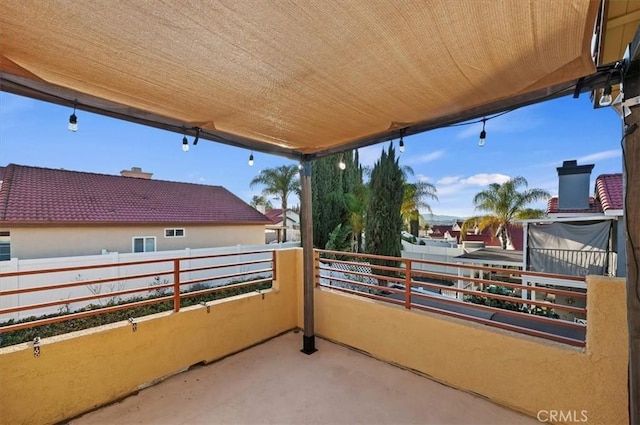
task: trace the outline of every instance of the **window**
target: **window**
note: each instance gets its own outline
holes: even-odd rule
[[[165,238],[171,238],[184,237],[185,235],[185,229],[183,228],[167,228],[169,229],[165,229]]]
[[[6,231],[0,231],[0,261],[8,261],[11,259],[10,246],[10,232]]]
[[[135,253],[142,252],[156,252],[156,237],[133,237],[133,247],[132,251]]]

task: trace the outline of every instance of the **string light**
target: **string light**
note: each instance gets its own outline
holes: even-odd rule
[[[77,101],[74,102],[74,106],[73,113],[70,115],[69,119],[68,130],[72,131],[73,132],[77,132],[78,128],[77,119],[76,113],[75,115],[77,105]]]
[[[254,158],[253,153],[251,153],[249,158],[248,163],[249,166],[253,166],[254,164]]]
[[[186,136],[184,136],[182,142],[182,149],[184,152],[188,152],[189,150],[189,144],[187,139]]]
[[[399,149],[400,153],[403,153],[405,151],[405,147],[403,139],[403,136],[401,136],[399,142]]]
[[[487,119],[483,117],[482,122],[483,126],[481,131],[480,134],[478,142],[478,146],[481,147],[485,146],[486,142],[486,135],[485,126]]]
[[[346,168],[346,163],[344,161],[344,156],[342,156],[339,163],[338,164],[338,168],[339,166],[340,170],[345,170]]]

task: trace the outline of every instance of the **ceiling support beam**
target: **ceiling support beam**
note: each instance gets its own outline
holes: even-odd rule
[[[629,339],[629,373],[628,377],[629,395],[629,424],[640,424],[640,215],[636,212],[640,211],[640,144],[640,103],[629,107],[631,114],[625,118],[623,112],[623,153],[625,189],[624,198],[624,213],[627,237],[627,316]],[[625,81],[630,77],[634,79],[632,83],[624,88],[624,102],[637,98],[640,94],[640,88],[637,81],[637,74],[640,67],[640,27],[628,49],[629,59]]]
[[[305,158],[301,164],[300,176],[301,178],[301,233],[303,253],[303,315],[304,313],[303,345],[302,352],[308,355],[312,354],[317,351],[315,346],[314,319],[315,261],[313,245],[312,191],[311,184],[311,160]]]
[[[576,92],[576,85],[580,82],[581,88],[577,91],[585,92],[604,87],[615,65],[605,65],[598,68],[597,73],[559,85],[516,96],[486,105],[422,122],[413,123],[403,127],[392,128],[386,131],[343,143],[317,152],[303,152],[263,141],[205,128],[201,124],[184,122],[88,95],[42,81],[36,81],[6,73],[0,73],[0,90],[73,108],[76,103],[78,109],[186,135],[195,136],[198,127],[200,127],[199,137],[203,140],[207,140],[249,150],[281,156],[299,161],[304,157],[314,159],[391,140],[400,137],[401,133],[406,137],[412,135],[514,109],[563,96]],[[609,81],[612,85],[620,82],[618,72],[612,74]]]

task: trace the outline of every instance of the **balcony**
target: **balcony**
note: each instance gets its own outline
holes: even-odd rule
[[[185,307],[180,302],[190,294],[180,293],[180,284],[191,284],[205,277],[184,278],[190,273],[204,273],[207,265],[171,260],[172,268],[164,271],[175,280],[165,285],[175,292],[166,296],[174,305],[169,311],[43,339],[38,344],[24,343],[0,349],[0,408],[3,422],[14,424],[45,424],[68,420],[133,394],[139,395],[78,419],[78,423],[179,422],[252,422],[277,423],[285,422],[456,423],[532,423],[539,413],[552,422],[579,422],[584,410],[590,424],[628,423],[626,302],[624,279],[588,276],[586,306],[588,317],[583,345],[567,339],[545,338],[545,332],[519,332],[520,326],[501,327],[460,314],[451,314],[418,301],[430,295],[413,293],[412,287],[430,284],[414,282],[413,263],[400,279],[411,284],[397,292],[405,298],[393,299],[390,285],[379,295],[323,285],[320,278],[314,290],[316,331],[319,352],[309,356],[300,353],[301,336],[289,332],[303,327],[302,279],[302,249],[286,249],[267,254],[274,278],[272,288]],[[0,296],[12,297],[33,289],[0,291]],[[316,273],[319,277],[323,267],[316,253]],[[471,291],[464,286],[451,289],[463,293]],[[483,283],[481,278],[464,278],[478,284]],[[14,275],[0,275],[4,283]],[[63,280],[65,287],[80,284]],[[132,272],[134,277],[152,272]],[[555,419],[545,416],[555,411]]]
[[[71,421],[72,425],[94,424],[173,423],[232,423],[255,424],[263,423],[294,424],[312,423],[325,424],[385,423],[390,424],[469,424],[534,424],[539,422],[534,419],[492,403],[479,397],[450,388],[406,370],[379,361],[343,346],[321,339],[317,341],[319,351],[310,357],[299,352],[300,333],[289,332],[264,343],[205,367],[198,367],[170,378],[131,397]]]

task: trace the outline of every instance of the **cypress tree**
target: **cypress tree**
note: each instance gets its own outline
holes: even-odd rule
[[[365,242],[365,251],[370,254],[399,257],[401,256],[401,232],[403,228],[403,223],[401,215],[401,208],[403,200],[403,187],[404,179],[392,143],[387,152],[383,149],[380,159],[376,162],[372,171],[369,184],[370,188],[369,200],[366,215]],[[400,262],[389,260],[372,260],[371,263],[379,265],[397,267]],[[391,275],[395,273],[378,270],[376,274]]]

